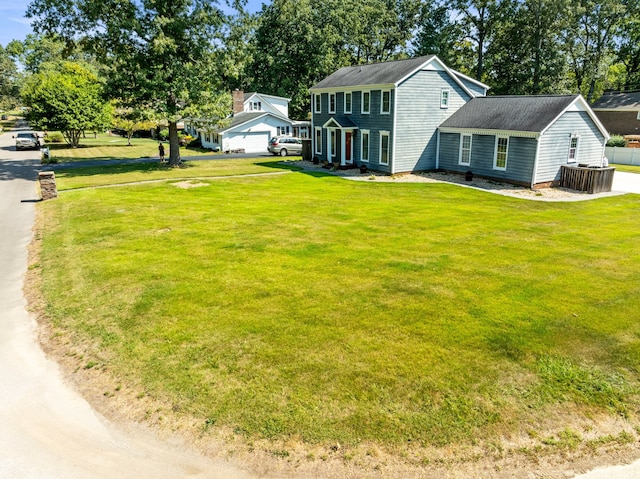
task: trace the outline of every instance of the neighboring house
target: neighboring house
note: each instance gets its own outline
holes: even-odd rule
[[[504,180],[532,187],[550,186],[560,180],[561,165],[582,164],[590,166],[602,166],[605,144],[609,137],[604,127],[581,95],[542,95],[538,96],[493,96],[473,99],[440,125],[438,169],[461,172],[471,171],[480,176]]]
[[[246,93],[236,89],[233,93],[233,113],[229,125],[221,129],[200,127],[190,124],[185,128],[194,138],[199,136],[203,147],[214,149],[218,147],[223,151],[234,151],[243,150],[248,153],[266,153],[269,140],[275,136],[288,136],[308,134],[308,122],[297,122],[288,118],[288,106],[290,99],[258,93]]]
[[[398,61],[342,68],[311,88],[313,155],[320,159],[345,165],[356,163],[369,165],[371,169],[392,173],[436,169],[437,129],[440,124],[472,98],[485,95],[489,87],[450,69],[434,55]]]
[[[601,166],[608,134],[585,100],[580,95],[486,97],[488,86],[450,69],[434,55],[391,62],[342,68],[311,88],[313,154],[319,159],[344,166],[366,164],[368,168],[392,174],[439,169],[464,173],[470,171],[475,175],[532,186],[549,185],[559,180],[561,165],[577,163]]]
[[[633,92],[607,92],[591,106],[596,114],[609,133],[613,135],[640,135],[640,91]]]

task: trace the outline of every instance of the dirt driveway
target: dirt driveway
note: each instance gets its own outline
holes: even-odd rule
[[[15,151],[10,133],[0,134],[0,316],[0,479],[37,479],[135,478],[207,478],[248,479],[256,477],[225,461],[216,461],[203,456],[176,440],[160,440],[149,430],[137,425],[114,425],[98,414],[74,391],[65,383],[57,365],[45,357],[36,340],[34,321],[27,312],[22,292],[23,278],[27,268],[27,247],[31,240],[36,198],[36,181],[39,151]]]

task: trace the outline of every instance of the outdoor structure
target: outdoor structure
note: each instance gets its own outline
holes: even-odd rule
[[[248,153],[267,153],[267,146],[270,139],[275,136],[308,136],[309,122],[300,122],[292,120],[288,117],[288,104],[291,99],[258,93],[246,93],[236,89],[233,93],[233,113],[230,124],[224,128],[219,129],[214,126],[206,127],[206,121],[188,121],[185,130],[194,137],[199,137],[203,147],[225,151],[242,151]]]
[[[560,183],[562,165],[603,166],[604,150],[608,134],[594,113],[581,95],[543,95],[539,96],[500,96],[475,98],[440,125],[439,154],[437,168],[449,171],[465,172],[470,171],[479,176],[493,178],[533,187],[555,186]]]
[[[622,92],[614,92],[608,91],[592,105],[592,109],[596,114],[609,133],[613,135],[640,135],[640,91]]]
[[[346,166],[365,163],[369,168],[390,173],[436,169],[437,143],[437,129],[440,124],[472,98],[485,95],[489,87],[450,69],[434,55],[398,61],[342,68],[311,88],[313,154],[320,159]]]
[[[364,164],[370,169],[393,174],[437,169],[470,174],[531,186],[548,186],[559,182],[561,165],[577,163],[593,166],[602,166],[608,133],[581,95],[534,96],[486,96],[489,87],[449,68],[434,55],[406,60],[342,68],[311,88],[313,154],[320,160],[344,167]]]

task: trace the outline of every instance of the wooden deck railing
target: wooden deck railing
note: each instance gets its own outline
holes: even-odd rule
[[[615,168],[611,167],[596,168],[561,165],[561,175],[560,186],[562,187],[585,192],[591,194],[603,192],[610,192],[612,188],[613,177]]]

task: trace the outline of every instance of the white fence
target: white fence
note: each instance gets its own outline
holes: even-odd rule
[[[625,165],[631,165],[640,166],[640,148],[609,147],[605,147],[605,154],[610,164],[611,163]]]

